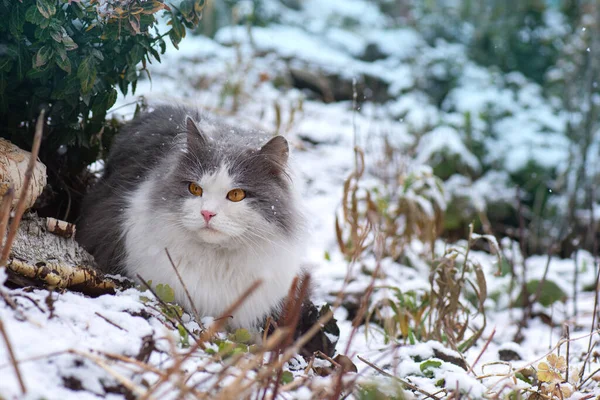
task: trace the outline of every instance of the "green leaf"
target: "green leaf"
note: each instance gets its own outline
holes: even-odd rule
[[[72,38],[65,33],[62,37],[62,41],[67,51],[73,50],[78,48],[78,45],[74,42]]]
[[[538,302],[542,305],[547,307],[558,301],[563,301],[566,299],[566,295],[556,283],[546,280],[542,286]],[[526,286],[527,295],[531,300],[537,291],[540,284],[539,280],[535,279],[528,282]],[[522,290],[521,292],[515,301],[515,305],[521,307],[525,305],[526,298]]]
[[[205,5],[205,0],[195,0],[194,3],[194,10],[196,14],[200,15],[201,12]]]
[[[173,21],[173,28],[177,30],[178,35],[180,38],[184,38],[186,35],[186,29],[182,22],[179,18],[174,18]]]
[[[164,54],[166,50],[166,43],[162,38],[158,41],[161,52],[161,54]]]
[[[71,73],[71,63],[68,57],[63,58],[58,54],[56,54],[54,58],[55,62],[61,69],[69,74]]]
[[[180,341],[181,345],[185,348],[189,347],[189,337],[188,333],[183,325],[179,324],[178,324],[177,328],[180,335]]]
[[[48,21],[39,11],[36,5],[32,5],[32,6],[28,8],[25,14],[25,17],[26,21],[39,26],[43,24],[45,25]]]
[[[157,0],[152,0],[154,1],[146,1],[142,3],[141,4],[141,8],[142,7],[144,11],[142,12],[145,14],[153,14],[163,9],[165,6],[164,4]]]
[[[435,376],[434,372],[430,369],[435,369],[441,367],[442,363],[441,361],[433,360],[426,360],[420,364],[420,369],[423,374],[429,378],[433,378]]]
[[[37,0],[36,3],[37,8],[40,13],[47,19],[48,19],[55,15],[56,11],[56,6],[55,1],[51,0]]]
[[[118,96],[117,90],[114,88],[110,88],[106,98],[106,110],[110,109],[115,103],[117,99],[117,94]]]
[[[26,21],[35,24],[36,22],[38,13],[37,8],[36,6],[32,5],[32,6],[28,8],[25,14],[25,17]]]
[[[294,379],[294,378],[293,374],[289,371],[283,371],[282,375],[281,376],[281,383],[286,384],[291,383]]]
[[[564,301],[567,296],[563,290],[555,283],[552,281],[546,280],[542,285],[539,298],[538,300],[540,304],[547,307],[558,301]],[[537,291],[540,284],[540,280],[532,280],[527,283],[527,291],[531,294],[535,294]]]
[[[73,11],[78,19],[82,20],[85,19],[85,15],[83,10],[81,9],[85,6],[77,2],[74,1],[70,3],[70,6]]]
[[[141,61],[145,52],[143,47],[139,45],[134,45],[128,53],[126,57],[129,68],[131,70],[135,71],[135,68],[137,64]],[[131,80],[133,79],[128,79]]]
[[[181,12],[184,17],[188,17],[194,10],[194,5],[191,0],[185,0],[180,3],[179,7],[179,11]]]
[[[224,355],[231,352],[235,347],[235,344],[231,342],[222,342],[218,344],[219,352],[219,353]]]
[[[104,56],[103,56],[102,52],[97,49],[92,49],[91,52],[92,55],[100,61],[102,61],[104,60]]]
[[[34,67],[39,69],[41,67],[48,63],[48,62],[54,53],[52,47],[48,45],[45,45],[40,48],[36,54],[34,62]]]
[[[56,54],[63,60],[67,58],[67,52],[63,45],[56,43],[54,43],[53,46],[52,46]]]
[[[151,301],[149,297],[145,296],[140,296],[139,298],[141,302],[145,304],[150,302]]]
[[[151,47],[148,50],[155,59],[159,62],[161,62],[160,54],[159,54],[157,50]],[[148,61],[151,62],[151,60],[148,56]]]
[[[236,330],[233,336],[232,341],[236,342],[237,343],[242,343],[246,344],[250,342],[252,338],[252,336],[249,332],[248,330],[240,328]]]
[[[26,76],[30,79],[42,79],[47,78],[49,67],[48,69],[48,64],[39,68],[33,68],[27,71]]]
[[[408,336],[409,342],[412,345],[416,344],[416,339],[414,335],[414,333],[412,329],[410,329],[409,332]]]
[[[13,60],[11,58],[7,57],[0,57],[0,72],[9,72],[11,69],[13,64]]]
[[[528,378],[522,373],[521,372],[517,372],[516,374],[515,372],[515,377],[519,379],[528,383],[528,384],[532,384],[532,381]]]
[[[372,383],[367,383],[369,384],[357,385],[358,390],[356,390],[357,400],[398,400],[407,398],[403,395],[397,396],[392,396],[388,393],[384,393],[378,389],[377,385]]]
[[[77,72],[77,76],[80,81],[82,92],[85,94],[90,92],[95,82],[97,73],[95,65],[95,59],[91,56],[87,56],[81,63],[78,68]]]
[[[61,43],[63,39],[63,36],[61,31],[59,30],[51,30],[50,33],[51,38],[58,43]]]
[[[130,15],[129,18],[129,22],[132,29],[135,33],[136,34],[142,33],[141,32],[139,15]]]
[[[174,291],[169,285],[165,284],[159,284],[155,286],[155,291],[158,297],[163,301],[167,303],[171,303],[175,301],[175,295]]]
[[[169,36],[174,46],[174,47],[178,49],[178,43],[184,38],[186,33],[185,28],[180,20],[176,15],[170,20],[172,28],[169,32]]]
[[[22,7],[14,6],[12,10],[9,21],[9,30],[12,35],[17,38],[20,38],[21,34],[23,31],[23,26],[25,19],[25,14]]]

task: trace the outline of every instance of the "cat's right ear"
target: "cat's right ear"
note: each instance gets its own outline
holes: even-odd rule
[[[206,144],[206,138],[204,134],[200,130],[193,119],[189,116],[186,117],[186,122],[187,142],[188,146],[193,146],[202,145]]]

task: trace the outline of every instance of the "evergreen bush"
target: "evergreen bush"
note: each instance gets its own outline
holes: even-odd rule
[[[159,60],[166,47],[164,37],[168,36],[176,47],[186,33],[185,27],[193,28],[198,24],[205,0],[181,0],[177,6],[165,4],[163,0],[0,0],[0,81],[0,108],[1,136],[26,149],[30,147],[36,119],[41,109],[46,109],[47,121],[40,157],[48,167],[50,183],[55,191],[72,190],[77,176],[107,148],[115,131],[115,125],[106,122],[107,111],[115,103],[118,88],[124,94],[135,91],[137,81],[142,74],[147,74],[146,64]],[[160,12],[167,13],[170,29],[162,34],[157,27],[157,17]]]

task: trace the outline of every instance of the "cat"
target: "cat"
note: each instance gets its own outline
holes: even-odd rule
[[[201,316],[220,316],[255,280],[262,279],[262,284],[236,311],[228,323],[231,328],[257,328],[271,312],[278,311],[295,276],[301,273],[300,262],[305,223],[288,162],[289,146],[284,136],[270,136],[258,131],[229,126],[197,110],[178,106],[159,106],[128,123],[116,137],[106,162],[103,175],[83,200],[81,217],[78,222],[76,238],[94,257],[101,270],[134,278],[138,275],[154,284],[167,284],[174,289],[176,301],[190,310],[188,298],[168,256],[170,256],[188,290],[194,306]]]

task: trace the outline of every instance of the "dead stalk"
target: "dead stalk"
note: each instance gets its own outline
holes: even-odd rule
[[[4,238],[6,238],[6,230],[10,216],[10,211],[11,207],[14,197],[14,191],[11,186],[2,198],[2,202],[0,206],[0,233],[2,240],[0,240],[0,245],[1,247]]]
[[[18,380],[21,392],[24,396],[27,392],[27,389],[25,385],[18,365],[12,346],[5,329],[2,320],[0,320],[0,333],[4,339],[5,343],[9,356],[12,365]]]
[[[235,380],[230,384],[227,387],[218,398],[219,399],[240,398],[243,393],[241,386],[242,382],[247,375],[247,372],[258,366],[262,360],[265,353],[279,347],[289,336],[287,329],[279,329],[270,336],[261,351],[255,355],[253,359],[248,361],[248,363],[242,368],[240,370]],[[276,392],[273,393],[273,398],[276,398]]]
[[[314,325],[291,345],[275,363],[270,364],[270,368],[265,368],[259,372],[254,380],[240,388],[239,394],[244,392],[257,382],[261,382],[266,379],[272,376],[274,372],[280,368],[296,354],[321,328],[325,324],[333,317],[333,313],[331,310],[319,318],[319,319]]]
[[[296,276],[289,290],[288,296],[288,300],[286,305],[281,326],[289,331],[287,337],[282,343],[282,348],[288,347],[293,340],[294,333],[297,327],[300,317],[302,305],[304,300],[307,295],[310,282],[310,275],[306,274],[302,280],[297,277]],[[276,399],[282,375],[283,371],[282,368],[278,368],[272,393],[272,397]],[[271,360],[273,362],[278,352],[273,352],[271,356]]]
[[[95,312],[95,316],[96,315],[104,320],[111,325],[117,328],[126,332],[128,332],[127,329],[124,328],[120,326],[114,322],[109,319],[98,312]]]
[[[569,382],[569,378],[570,360],[569,362],[570,354],[570,332],[569,327],[566,323],[565,326],[567,343],[566,341],[566,360],[567,366],[565,374],[565,381]]]
[[[183,280],[179,272],[177,267],[172,258],[167,248],[164,249],[171,265],[177,277],[183,288],[185,293],[188,300],[196,321],[202,330],[204,330],[204,327],[202,325],[201,319],[197,309],[188,290],[187,286]]]
[[[477,364],[481,357],[485,352],[487,348],[491,342],[496,332],[495,328],[491,333],[490,337],[487,340],[481,351],[473,363],[470,367],[467,373],[472,373],[474,370],[476,364]]]
[[[29,189],[31,179],[39,151],[41,143],[42,136],[45,117],[45,110],[42,110],[38,118],[31,153],[31,155],[23,181],[23,187],[22,192],[16,207],[14,217],[10,225],[8,234],[0,259],[0,266],[6,266],[11,248],[18,229],[19,224],[26,207],[26,196]]]
[[[580,371],[579,377],[581,381],[581,379],[585,370],[585,366],[589,360],[589,357],[591,353],[593,336],[593,332],[595,331],[595,327],[597,319],[598,303],[599,299],[600,283],[600,264],[596,262],[596,268],[597,270],[595,284],[595,291],[593,312],[592,321],[590,329],[590,334],[588,344],[587,352],[587,356]]]
[[[161,375],[165,372],[155,368],[148,364],[138,360],[134,358],[119,354],[106,352],[101,352],[106,358],[127,363],[132,364],[146,371]]]
[[[72,348],[69,352],[76,355],[86,358],[90,360],[103,369],[110,375],[118,381],[129,390],[134,393],[138,396],[144,394],[143,390],[139,387],[132,381],[128,378],[120,374],[112,368],[107,364],[105,363],[103,359],[90,353],[79,351]]]

